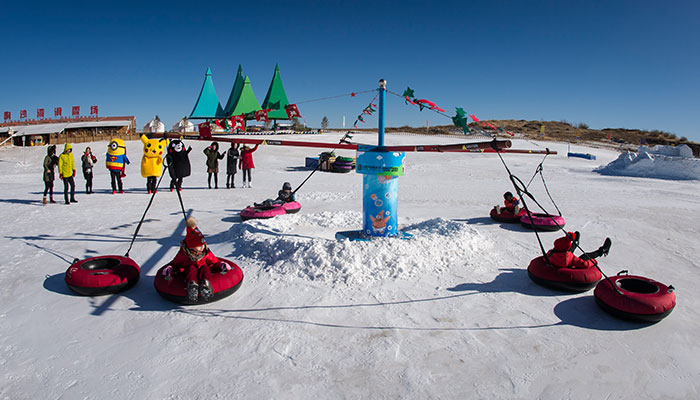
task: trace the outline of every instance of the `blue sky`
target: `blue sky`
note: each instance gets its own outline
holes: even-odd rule
[[[376,88],[379,78],[387,79],[389,90],[400,93],[409,85],[418,97],[429,99],[452,114],[457,106],[483,119],[566,120],[596,128],[616,127],[665,130],[700,142],[700,125],[695,120],[700,113],[700,2],[696,1],[501,1],[417,2],[409,1],[341,2],[325,1],[293,2],[195,3],[161,2],[51,2],[3,4],[3,60],[0,64],[0,111],[11,111],[14,119],[26,108],[31,119],[40,107],[50,116],[54,107],[63,107],[65,115],[77,104],[85,114],[91,105],[99,105],[101,115],[135,115],[139,128],[157,113],[168,126],[191,112],[207,67],[211,67],[219,100],[225,104],[240,63],[261,103],[278,62],[289,101],[297,103],[307,125],[318,127],[323,116],[329,117],[331,127],[340,127],[345,114],[348,127],[371,99],[371,94],[304,103],[309,100]],[[387,126],[451,124],[449,119],[428,111],[419,112],[393,96],[387,98]],[[366,126],[376,126],[376,116],[368,117]]]

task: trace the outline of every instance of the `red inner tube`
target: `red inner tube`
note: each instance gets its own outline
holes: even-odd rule
[[[594,287],[602,277],[601,272],[596,268],[577,269],[571,268],[558,268],[547,264],[544,256],[540,256],[532,260],[528,267],[528,273],[532,280],[541,285],[569,291],[574,291],[578,292],[588,290]]]
[[[521,209],[516,215],[511,211],[507,209],[502,209],[500,214],[497,213],[495,208],[491,208],[490,217],[494,220],[499,222],[512,223],[516,223],[520,222],[522,216],[526,213],[526,209]]]
[[[642,276],[624,275],[618,275],[602,281],[596,287],[594,293],[596,300],[601,307],[613,314],[624,318],[649,321],[657,321],[668,315],[676,305],[676,295],[667,285]],[[618,289],[612,288],[611,283]]]
[[[89,258],[78,261],[71,265],[66,272],[65,277],[65,281],[70,288],[77,293],[85,295],[99,295],[115,293],[133,286],[139,280],[140,269],[137,263],[132,259],[125,257],[111,255],[113,256],[102,256]]]
[[[230,260],[219,258],[219,260],[227,263],[232,268],[225,274],[220,274],[221,270],[217,267],[211,269],[212,275],[211,283],[214,295],[210,301],[215,301],[233,294],[240,286],[244,276],[240,267]],[[162,273],[165,265],[158,270],[154,280],[154,286],[160,295],[172,301],[184,304],[200,304],[205,302],[200,298],[197,302],[193,303],[188,300],[186,289],[185,274],[174,274],[170,280],[165,279]]]

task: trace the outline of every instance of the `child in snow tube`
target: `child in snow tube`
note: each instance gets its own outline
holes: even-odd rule
[[[200,295],[204,302],[211,300],[214,294],[211,284],[212,274],[211,268],[217,266],[221,271],[221,273],[225,273],[230,269],[229,265],[223,262],[212,253],[207,246],[203,235],[197,226],[197,222],[192,216],[186,220],[187,231],[185,239],[181,243],[179,251],[173,260],[164,268],[162,273],[165,280],[170,280],[174,274],[179,274],[184,273],[186,283],[186,291],[188,300],[193,303],[197,302]]]
[[[518,198],[514,196],[510,191],[503,194],[504,200],[504,207],[497,206],[499,205],[494,206],[496,213],[500,215],[503,211],[507,211],[515,215],[519,213],[520,209],[520,202]]]
[[[580,258],[572,253],[577,246],[580,239],[580,234],[577,230],[576,232],[568,232],[568,234],[554,241],[554,248],[548,251],[547,255],[551,265],[558,268],[586,269],[595,267],[596,263],[594,259],[608,254],[611,246],[611,238],[606,238],[602,246],[595,251],[583,254]]]
[[[295,201],[295,196],[292,192],[292,188],[290,182],[284,182],[282,189],[278,191],[278,197],[275,199],[268,199],[260,203],[253,203],[257,207],[261,207],[265,208],[274,206],[275,205],[293,202]]]

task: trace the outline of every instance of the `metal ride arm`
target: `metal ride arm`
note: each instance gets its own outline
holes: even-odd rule
[[[267,145],[320,148],[329,148],[354,150],[358,149],[359,144],[337,143],[310,142],[287,140],[216,137],[209,135],[181,135],[177,133],[165,133],[163,134],[150,134],[149,136],[175,139],[217,141],[221,142],[236,143],[255,145]],[[384,151],[409,152],[497,152],[493,148],[494,144],[502,152],[510,152],[508,149],[512,144],[510,140],[496,140],[492,141],[475,142],[441,145],[412,145],[384,146]],[[526,153],[535,154],[535,151],[523,150],[513,150],[512,152]]]

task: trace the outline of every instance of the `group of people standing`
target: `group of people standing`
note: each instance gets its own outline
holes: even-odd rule
[[[243,187],[252,188],[252,169],[255,168],[252,153],[258,149],[258,144],[251,148],[245,145],[231,143],[231,147],[224,153],[219,153],[219,142],[212,142],[205,150],[208,178],[208,188],[212,188],[212,177],[214,181],[214,188],[218,189],[218,161],[226,157],[226,188],[235,188],[234,178],[239,168],[243,173]],[[64,196],[65,204],[77,203],[75,196],[75,180],[76,170],[72,144],[66,143],[63,151],[60,155],[56,155],[56,145],[49,145],[43,163],[43,177],[44,185],[43,204],[56,203],[53,194],[56,167],[58,167],[58,175],[64,185]],[[109,144],[106,159],[106,166],[110,173],[113,193],[124,193],[122,183],[126,164],[129,164],[124,143],[121,139],[114,139]],[[81,157],[82,170],[85,181],[85,194],[93,194],[93,169],[98,159],[91,153],[91,148],[87,147]],[[176,179],[171,184],[171,191],[175,188],[180,190],[182,183],[182,178]]]
[[[252,188],[252,169],[255,168],[252,153],[259,149],[257,144],[251,148],[245,145],[239,148],[239,143],[231,143],[231,147],[224,153],[219,153],[219,147],[218,142],[214,142],[203,151],[207,158],[206,162],[208,175],[208,188],[212,189],[212,176],[214,180],[214,188],[218,190],[218,162],[226,156],[226,171],[227,177],[226,184],[226,188],[235,188],[234,178],[239,168],[243,171],[243,188]]]
[[[72,151],[72,146],[66,142],[63,152],[58,156],[56,156],[56,145],[49,145],[43,163],[44,170],[43,177],[45,187],[43,197],[43,204],[52,203],[56,203],[53,197],[53,189],[55,177],[54,167],[58,167],[59,178],[63,181],[64,187],[64,196],[65,204],[76,203],[75,194],[75,182],[74,178],[76,174],[74,157]],[[97,159],[92,153],[90,147],[87,147],[81,158],[83,175],[86,183],[86,194],[94,193],[92,189],[93,167]],[[47,202],[47,195],[49,196]]]

